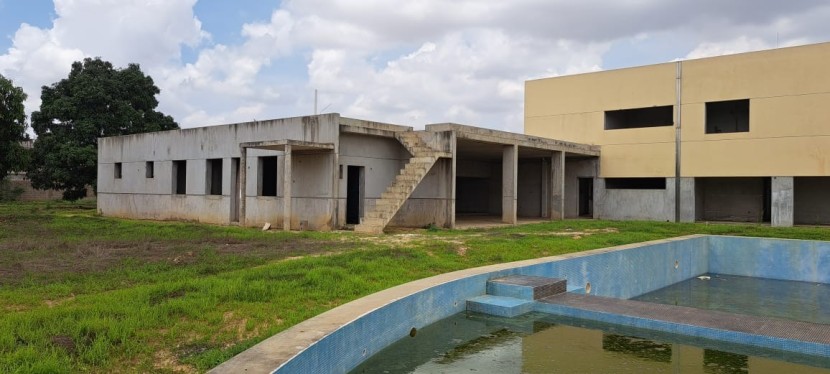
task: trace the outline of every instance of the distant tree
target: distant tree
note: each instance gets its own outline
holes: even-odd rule
[[[23,103],[27,97],[22,88],[14,86],[13,82],[1,75],[0,76],[0,180],[4,179],[10,171],[21,171],[25,169],[27,154],[20,142],[26,138],[26,117]]]
[[[38,137],[34,144],[28,176],[35,188],[64,190],[63,199],[74,200],[84,196],[86,186],[96,187],[97,169],[97,146],[99,137],[104,137],[175,129],[180,127],[171,117],[156,111],[158,102],[154,96],[161,92],[155,85],[151,77],[145,75],[137,64],[130,64],[127,68],[117,69],[109,62],[96,58],[87,58],[82,62],[74,62],[68,77],[50,86],[42,86],[40,111],[33,112],[31,119],[33,128]]]

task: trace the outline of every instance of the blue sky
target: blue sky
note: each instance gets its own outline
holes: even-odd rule
[[[740,1],[701,0],[693,2],[590,0],[578,2],[567,0],[266,0],[211,1],[183,0],[0,0],[0,72],[28,92],[27,111],[38,108],[40,87],[65,78],[73,61],[98,56],[121,67],[135,61],[161,88],[160,109],[187,127],[310,114],[313,110],[313,91],[319,90],[320,107],[349,116],[421,127],[426,123],[455,122],[521,132],[523,127],[523,81],[530,79],[827,41],[830,36],[825,20],[830,19],[830,3],[814,0],[783,2],[776,0]]]

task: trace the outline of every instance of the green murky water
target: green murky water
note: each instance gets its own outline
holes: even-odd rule
[[[715,274],[706,274],[710,279],[703,280],[696,277],[634,298],[635,300],[715,310],[736,313],[795,320],[823,324],[830,324],[830,285],[821,283],[800,282]]]
[[[830,360],[742,345],[727,344],[701,339],[535,313],[509,319],[470,313],[461,313],[419,330],[414,337],[405,337],[366,361],[351,373],[704,373],[708,374],[745,373],[830,373]]]

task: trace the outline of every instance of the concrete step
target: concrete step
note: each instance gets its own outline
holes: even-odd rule
[[[515,317],[528,312],[532,310],[533,301],[526,300],[503,296],[483,295],[466,300],[466,307],[467,311],[471,311],[504,317]]]
[[[516,275],[493,279],[487,281],[487,292],[489,295],[509,297],[526,300],[534,300],[566,292],[567,288],[567,280],[560,278],[553,278],[533,276]]]
[[[421,165],[412,165],[410,164],[399,172],[399,175],[406,175],[423,176],[427,174],[430,168],[425,164]]]
[[[398,174],[396,177],[396,181],[403,182],[415,182],[420,181],[421,177],[412,173],[405,173],[403,174]]]
[[[386,191],[381,194],[381,199],[384,200],[401,200],[405,199],[407,194],[403,192],[397,191]]]
[[[428,155],[420,156],[421,155],[409,159],[409,164],[421,164],[425,165],[427,164],[431,164],[435,162],[435,158]]]

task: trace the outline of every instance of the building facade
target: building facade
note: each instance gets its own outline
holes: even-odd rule
[[[525,115],[525,134],[599,146],[603,155],[597,160],[569,160],[566,188],[565,217],[587,216],[609,219],[641,219],[671,221],[728,221],[769,222],[775,226],[830,223],[830,69],[830,43],[794,47],[536,80],[526,82]]]
[[[558,219],[564,216],[564,182],[566,159],[597,159],[599,147],[454,124],[427,125],[425,130],[415,131],[410,127],[346,118],[336,114],[318,115],[103,138],[99,139],[98,158],[98,211],[105,216],[166,220],[171,219],[262,227],[266,223],[287,230],[329,230],[353,225],[357,231],[379,232],[388,226],[422,227],[429,225],[455,227],[457,219],[489,217],[507,223],[516,223],[519,218]]]

